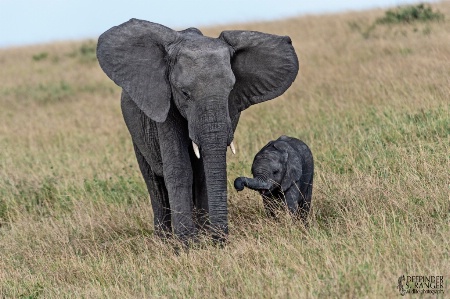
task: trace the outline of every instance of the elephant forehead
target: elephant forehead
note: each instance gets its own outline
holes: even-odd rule
[[[219,41],[210,38],[198,37],[200,38],[191,39],[184,41],[180,46],[179,50],[172,68],[172,75],[173,83],[186,89],[190,89],[192,93],[202,91],[206,85],[211,91],[216,87],[224,88],[231,89],[235,81],[234,75],[231,68],[230,59],[230,50]]]
[[[197,37],[192,39],[188,39],[183,42],[181,46],[179,54],[187,58],[197,61],[202,60],[206,57],[229,58],[230,56],[230,51],[229,47],[222,42],[216,39],[211,38],[202,36]]]
[[[257,161],[262,164],[265,163],[270,163],[279,162],[281,159],[280,155],[278,153],[274,152],[266,152],[266,153],[258,155],[255,158],[255,162]]]

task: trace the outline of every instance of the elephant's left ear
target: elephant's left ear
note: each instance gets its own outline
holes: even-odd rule
[[[288,36],[281,36],[252,31],[225,31],[220,34],[219,38],[223,40],[231,46],[234,50],[234,54],[231,59],[231,66],[236,78],[236,82],[233,89],[230,94],[229,105],[230,115],[234,115],[246,109],[251,105],[270,100],[279,96],[285,92],[295,79],[299,68],[297,56]]]

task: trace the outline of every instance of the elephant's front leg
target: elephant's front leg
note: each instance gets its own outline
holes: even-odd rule
[[[161,237],[166,237],[170,235],[172,231],[171,226],[171,218],[169,205],[167,192],[163,178],[159,176],[153,171],[135,143],[134,144],[135,153],[142,174],[146,183],[152,205],[154,216],[154,220],[155,234]]]
[[[289,211],[293,216],[298,217],[302,220],[306,227],[308,225],[307,218],[310,208],[310,202],[306,202],[304,196],[300,190],[300,184],[297,182],[291,186],[285,193],[285,200],[288,207]]]
[[[146,116],[125,91],[122,92],[121,107],[125,122],[132,138],[138,164],[146,184],[150,197],[154,214],[155,234],[164,237],[172,234],[171,223],[171,219],[168,196],[163,178],[162,163],[156,123]]]
[[[157,124],[158,134],[160,142],[160,146],[163,165],[163,171],[164,179],[168,193],[172,219],[172,225],[175,235],[184,241],[189,239],[195,236],[197,232],[193,219],[193,200],[192,196],[193,180],[193,173],[190,161],[188,149],[191,143],[188,136],[187,127],[184,120],[175,109],[171,109],[165,122]]]
[[[298,209],[298,205],[300,194],[299,188],[294,184],[289,188],[289,189],[284,192],[284,196],[289,212],[293,215],[297,214]]]
[[[198,229],[202,230],[206,228],[209,224],[208,217],[208,199],[207,192],[205,175],[204,166],[203,160],[196,157],[192,149],[190,149],[191,164],[193,167],[194,178],[194,182],[193,199],[195,207],[195,221]]]

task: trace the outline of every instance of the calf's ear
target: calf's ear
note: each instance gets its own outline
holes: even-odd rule
[[[287,155],[286,162],[286,169],[285,174],[281,182],[281,186],[283,191],[285,191],[295,184],[295,182],[299,180],[302,174],[302,159],[298,152],[291,145],[285,141],[278,140],[273,143],[274,147],[283,155]]]

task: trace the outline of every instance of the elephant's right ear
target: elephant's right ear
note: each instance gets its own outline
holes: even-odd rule
[[[131,20],[108,30],[99,37],[97,48],[97,56],[100,66],[107,75],[128,94],[141,110],[154,121],[162,122],[166,119],[170,106],[171,91],[167,76],[166,47],[175,41],[178,36],[178,32],[159,24],[141,20],[131,19]]]

